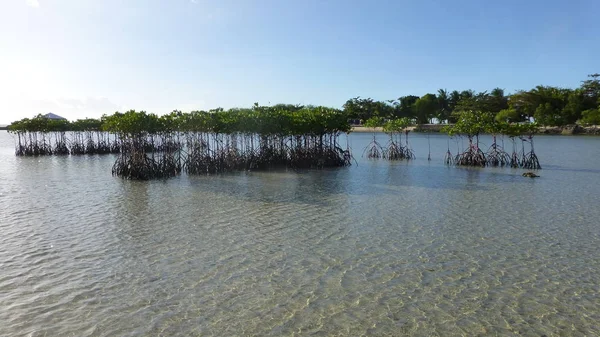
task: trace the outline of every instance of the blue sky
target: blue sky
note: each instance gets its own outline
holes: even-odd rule
[[[438,1],[264,0],[219,0],[1,0],[0,8],[0,124],[41,113],[52,112],[71,119],[90,117],[132,108],[162,114],[175,109],[188,110],[276,103],[313,104],[340,107],[348,99],[356,96],[391,99],[410,94],[422,95],[440,88],[486,90],[498,87],[508,90],[528,89],[538,84],[575,87],[590,73],[600,72],[600,0],[546,1],[530,0],[487,1],[475,0]]]

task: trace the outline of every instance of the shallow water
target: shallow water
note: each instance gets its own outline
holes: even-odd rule
[[[469,169],[443,166],[447,137],[431,135],[432,162],[427,161],[428,138],[421,134],[410,135],[418,159],[408,162],[368,161],[360,156],[372,134],[352,134],[349,140],[358,163],[345,169],[302,172],[257,172],[197,177],[182,176],[164,181],[134,182],[111,177],[112,156],[15,158],[12,137],[0,130],[0,336],[234,336],[238,335],[459,336],[600,336],[600,206],[600,137],[536,136],[536,151],[543,167],[537,180],[520,177],[523,170],[504,168]],[[456,152],[456,143],[450,142],[451,151]]]

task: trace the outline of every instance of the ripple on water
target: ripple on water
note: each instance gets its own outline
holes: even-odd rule
[[[360,159],[357,167],[333,171],[248,173],[206,177],[181,177],[159,182],[130,182],[111,177],[112,156],[45,158],[16,158],[8,151],[0,150],[0,336],[225,336],[229,335],[470,336],[600,336],[600,298],[600,234],[597,225],[600,211],[594,198],[600,186],[595,158],[561,150],[566,159],[555,157],[550,149],[579,148],[586,153],[597,153],[599,139],[541,137],[536,146],[546,168],[537,180],[521,180],[520,171],[508,169],[450,169],[441,165],[442,152],[431,162],[426,162],[427,139],[416,134],[412,143],[419,158],[411,163],[370,162]],[[431,136],[432,148],[446,148],[446,138]],[[351,143],[358,148],[371,136],[355,135]],[[9,144],[0,133],[0,148]]]

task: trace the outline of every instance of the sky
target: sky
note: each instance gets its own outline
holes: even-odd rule
[[[185,111],[215,108],[245,107],[257,102],[263,105],[281,103],[325,105],[339,108],[350,98],[358,96],[384,100],[412,94],[420,96],[440,89],[481,91],[501,87],[509,93],[543,84],[576,88],[588,74],[600,72],[600,0],[516,0],[494,1],[470,0],[377,0],[365,1],[341,0],[0,0],[0,125],[41,113],[53,112],[71,120],[133,109],[162,114],[178,109]]]

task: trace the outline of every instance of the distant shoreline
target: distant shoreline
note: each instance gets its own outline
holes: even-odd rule
[[[600,126],[598,125],[585,127],[577,125],[566,125],[568,126],[552,127],[539,127],[537,134],[542,135],[600,135]],[[419,133],[440,133],[445,124],[424,124],[410,127],[407,130]],[[362,126],[352,126],[351,132],[361,133],[372,132],[383,132],[383,128],[379,127],[375,128],[371,128]]]
[[[562,135],[600,135],[600,126],[597,125],[593,126],[584,127],[577,125],[567,125],[569,126],[555,127],[540,127],[537,134]],[[439,124],[425,124],[423,125],[413,126],[408,128],[409,131],[420,133],[441,133],[441,128],[445,125]],[[379,127],[375,128],[371,128],[362,126],[352,126],[351,131],[357,133],[379,132],[383,132],[383,128]],[[7,130],[8,126],[0,126],[0,131],[4,131]]]

